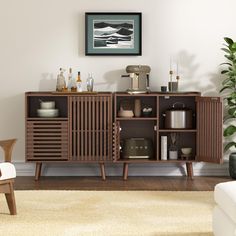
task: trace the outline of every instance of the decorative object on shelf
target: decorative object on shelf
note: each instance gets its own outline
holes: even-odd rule
[[[171,144],[170,142],[169,153],[169,159],[172,160],[177,160],[178,158],[178,149],[176,145],[177,139],[177,133],[171,133],[170,136]]]
[[[177,70],[176,74],[177,86],[176,90],[177,92],[179,88],[178,87],[180,78],[179,73],[179,64],[177,61]]]
[[[161,160],[167,160],[167,136],[161,136]]]
[[[125,139],[123,143],[122,152],[123,153],[122,156],[124,158],[146,158],[144,159],[151,158],[153,155],[153,144],[151,139],[143,138],[128,138],[130,139]]]
[[[222,83],[222,87],[220,91],[224,93],[226,108],[226,115],[223,121],[227,125],[225,129],[223,134],[227,141],[228,141],[225,146],[224,149],[225,152],[229,150],[232,147],[236,148],[235,134],[236,132],[236,126],[229,121],[235,121],[236,115],[236,108],[235,106],[236,100],[235,96],[236,92],[236,41],[230,38],[226,37],[223,39],[226,43],[224,48],[220,48],[225,52],[225,56],[228,60],[220,65],[224,66],[220,74],[224,75],[224,79]],[[229,171],[231,178],[236,179],[236,153],[234,152],[229,155],[230,162],[229,160]],[[231,137],[231,142],[230,140]]]
[[[141,100],[139,99],[135,99],[134,102],[134,116],[136,117],[140,117],[141,115]]]
[[[59,113],[58,109],[37,109],[37,113],[39,117],[49,118],[58,117]]]
[[[177,90],[178,92],[178,88],[180,77],[179,75],[176,76],[177,84]]]
[[[67,85],[68,91],[72,91],[73,86],[74,88],[74,82],[73,84],[74,80],[72,70],[72,68],[69,68],[68,81]]]
[[[191,129],[192,127],[193,113],[191,109],[186,108],[184,103],[180,102],[175,102],[170,109],[166,110],[167,111],[163,114],[162,114],[165,118],[165,128],[170,129]],[[179,104],[183,107],[176,107],[177,104]]]
[[[40,117],[50,118],[53,117],[58,117],[59,113],[59,110],[57,109],[55,109],[55,101],[43,101],[40,99],[39,98],[40,105],[40,109],[37,109],[37,115]]]
[[[85,55],[142,55],[142,13],[138,12],[87,12],[85,15]]]
[[[180,77],[179,75],[178,62],[177,63],[176,80],[178,81],[173,81],[173,77],[174,71],[172,69],[172,59],[170,59],[170,69],[169,73],[170,81],[168,83],[168,91],[171,92],[177,92],[178,90],[178,84]]]
[[[188,160],[192,159],[192,154],[191,156],[192,152],[192,148],[188,147],[183,147],[185,148],[181,148],[181,156],[180,156],[182,160]]]
[[[55,101],[43,101],[40,99],[39,98],[40,105],[40,109],[55,109]]]
[[[127,89],[127,92],[131,94],[135,94],[144,93],[150,92],[149,83],[149,75],[151,70],[150,66],[146,65],[128,65],[126,68],[126,72],[129,73],[125,75],[121,75],[121,77],[126,77],[130,78],[130,88]]]
[[[161,92],[167,92],[167,86],[161,86]]]
[[[142,115],[145,117],[150,117],[152,114],[152,107],[148,106],[144,106],[144,108],[142,110]]]
[[[89,72],[88,77],[86,81],[87,87],[87,91],[89,92],[93,92],[94,79],[91,72],[90,74]]]
[[[171,92],[177,92],[178,90],[178,82],[168,82],[168,91]]]
[[[131,110],[125,110],[121,107],[118,113],[118,116],[121,117],[133,117],[134,115],[133,111]]]
[[[60,72],[57,77],[57,80],[56,91],[62,92],[62,91],[66,90],[67,86],[66,88],[66,81],[64,75],[65,70],[62,68],[60,68]]]
[[[67,88],[68,86],[68,91],[72,92],[76,92],[77,91],[77,87],[76,80],[72,72],[72,68],[69,69],[68,80],[68,84]]]
[[[77,92],[82,92],[82,83],[80,75],[80,72],[78,72],[77,81],[76,82],[77,88]]]
[[[188,147],[183,147],[185,148],[181,148],[181,150],[182,154],[189,155],[192,153],[192,148]]]
[[[127,99],[123,100],[120,103],[120,109],[118,113],[118,116],[121,117],[133,117],[134,115],[133,109],[132,108],[132,104],[130,100],[125,100]]]

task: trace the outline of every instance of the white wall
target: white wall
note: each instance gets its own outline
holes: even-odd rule
[[[224,61],[223,52],[219,51],[223,42],[223,37],[228,36],[236,39],[235,17],[236,1],[232,0],[125,0],[114,1],[105,0],[0,0],[0,122],[0,139],[14,137],[18,138],[14,154],[14,161],[23,162],[25,157],[24,146],[25,142],[24,123],[24,92],[28,91],[49,90],[54,90],[59,67],[67,68],[71,67],[76,71],[81,71],[82,79],[86,77],[88,72],[93,72],[95,80],[95,90],[124,90],[127,84],[126,80],[120,78],[127,64],[148,64],[152,67],[151,78],[151,89],[157,90],[168,82],[168,75],[170,56],[179,61],[181,79],[179,87],[183,90],[195,90],[200,91],[205,95],[218,95],[220,83],[219,64]],[[143,56],[101,56],[93,57],[84,55],[84,13],[90,11],[100,12],[107,11],[139,11],[143,13]]]

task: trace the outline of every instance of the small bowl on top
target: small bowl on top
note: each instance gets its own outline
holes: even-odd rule
[[[55,109],[55,101],[41,101],[40,99],[40,108],[43,109]]]
[[[192,148],[188,147],[183,147],[185,148],[181,148],[181,150],[182,154],[186,155],[190,155],[192,151]]]

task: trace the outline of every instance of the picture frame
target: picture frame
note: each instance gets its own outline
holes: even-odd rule
[[[121,55],[138,56],[142,55],[142,12],[86,12],[85,15],[85,55]]]

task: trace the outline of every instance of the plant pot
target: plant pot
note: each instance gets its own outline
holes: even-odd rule
[[[236,153],[231,153],[229,157],[229,173],[231,178],[236,179]]]

